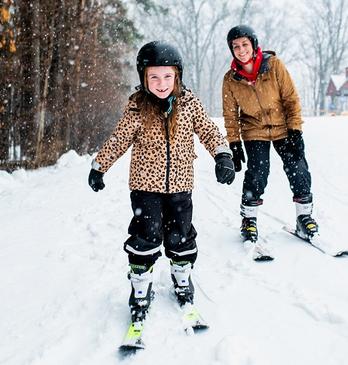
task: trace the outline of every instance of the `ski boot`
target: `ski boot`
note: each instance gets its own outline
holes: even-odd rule
[[[130,272],[128,273],[128,277],[131,282],[132,289],[131,294],[129,300],[129,305],[131,313],[132,318],[132,322],[137,322],[145,320],[148,311],[151,303],[154,297],[154,292],[152,288],[153,267],[148,268],[147,266],[143,265],[138,265],[130,264]]]
[[[180,306],[183,307],[188,303],[193,304],[194,294],[194,287],[191,278],[191,272],[193,267],[192,263],[188,261],[176,262],[171,261],[170,266],[171,264],[171,277],[173,281],[174,285],[174,292]]]
[[[256,201],[253,205],[247,205],[241,204],[241,213],[240,213],[243,218],[242,220],[241,231],[241,236],[244,242],[245,241],[255,242],[258,240],[257,219],[258,205],[261,205],[260,201]]]
[[[315,220],[311,216],[313,208],[313,204],[312,201],[309,202],[295,201],[297,218],[296,221],[296,233],[302,238],[307,240],[311,240],[314,236],[318,234],[318,226]],[[310,199],[311,200],[311,196]]]
[[[258,239],[257,221],[257,217],[252,217],[246,218],[246,217],[242,219],[241,232],[241,236],[243,240],[243,241],[247,241],[256,242]]]
[[[309,240],[313,238],[317,233],[318,235],[318,226],[315,220],[309,215],[301,215],[297,217],[296,226],[296,233],[301,237],[307,240]]]

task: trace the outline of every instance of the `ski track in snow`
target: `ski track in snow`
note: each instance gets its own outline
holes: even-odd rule
[[[191,337],[184,334],[180,310],[170,294],[172,289],[168,259],[161,257],[156,264],[154,272],[154,287],[156,294],[144,332],[146,350],[128,358],[120,358],[117,350],[129,323],[128,297],[129,291],[127,256],[123,251],[123,243],[127,236],[127,228],[132,215],[127,184],[129,154],[124,155],[105,177],[106,189],[96,194],[86,185],[91,157],[78,157],[73,151],[64,155],[55,166],[35,171],[17,171],[11,175],[0,171],[0,220],[3,224],[0,249],[1,326],[0,365],[67,365],[162,364],[192,363],[206,365],[300,365],[305,364],[328,365],[345,365],[347,357],[348,324],[346,279],[348,275],[348,257],[332,258],[282,231],[282,225],[294,223],[294,209],[286,180],[277,156],[272,156],[270,180],[258,218],[260,235],[276,254],[273,262],[253,262],[243,247],[239,237],[240,216],[239,209],[243,172],[237,173],[235,182],[230,186],[217,184],[214,174],[214,162],[202,146],[196,145],[199,158],[196,163],[193,222],[198,232],[197,242],[199,253],[193,276],[196,289],[196,305],[211,327],[208,331]],[[338,117],[328,121],[312,118],[306,124],[306,148],[312,173],[316,212],[324,236],[339,240],[345,238],[344,219],[347,215],[345,180],[348,175],[347,166],[331,160],[344,155],[344,143],[332,142],[330,154],[321,147],[328,137],[334,141],[339,127],[339,139],[348,129]],[[329,226],[338,227],[334,235],[329,234]],[[329,175],[324,173],[322,166],[331,166]],[[327,132],[328,123],[337,130]]]
[[[348,316],[344,308],[344,301],[342,304],[341,312],[337,311],[336,305],[327,304],[325,300],[321,299],[321,294],[315,292],[308,295],[301,282],[294,284],[293,279],[286,281],[282,277],[281,281],[274,280],[274,277],[260,277],[260,271],[255,264],[251,262],[249,257],[245,260],[239,257],[239,261],[237,265],[231,260],[227,261],[226,266],[221,268],[221,282],[226,274],[235,279],[240,277],[241,281],[250,280],[265,289],[283,298],[292,305],[300,309],[306,314],[314,320],[340,326],[339,331],[344,337],[348,337]],[[281,225],[286,223],[282,220],[265,212],[264,216],[268,217]],[[277,236],[284,236],[281,231],[278,235],[274,231],[266,237]],[[263,265],[273,265],[270,263],[257,263],[256,265],[260,265],[264,271]],[[308,250],[316,250],[308,245]],[[234,256],[237,252],[232,252],[230,257]],[[234,242],[237,246],[241,244],[238,242]],[[209,298],[215,296],[210,293]],[[223,221],[227,217],[221,217]],[[226,287],[220,289],[227,289],[228,285]],[[344,286],[344,280],[341,285]],[[314,252],[313,254],[319,254]]]

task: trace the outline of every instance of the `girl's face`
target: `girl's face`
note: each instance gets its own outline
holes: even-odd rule
[[[147,83],[148,90],[159,98],[164,99],[170,95],[174,89],[175,79],[175,70],[173,66],[151,66],[146,69]]]
[[[253,50],[251,41],[246,37],[242,37],[236,39],[232,41],[232,46],[235,57],[240,61],[244,63],[244,62],[248,62],[253,56]]]

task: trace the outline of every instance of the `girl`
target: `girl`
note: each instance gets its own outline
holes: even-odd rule
[[[192,206],[191,193],[193,186],[193,162],[196,157],[194,151],[194,134],[198,135],[200,141],[216,161],[215,169],[217,182],[231,184],[234,179],[234,169],[231,152],[215,124],[210,121],[199,100],[182,84],[183,64],[177,49],[166,43],[155,41],[144,45],[140,50],[137,57],[137,69],[141,83],[139,91],[131,95],[123,116],[117,124],[113,133],[103,146],[92,163],[92,169],[89,176],[89,184],[95,192],[104,188],[103,175],[112,165],[132,145],[129,186],[131,191],[130,196],[134,215],[128,230],[130,236],[124,244],[124,249],[128,255],[130,267],[131,294],[129,300],[133,322],[144,320],[153,295],[152,288],[153,265],[161,254],[160,246],[163,241],[165,254],[170,260],[172,279],[174,283],[175,293],[180,305],[193,302],[194,289],[191,279],[191,271],[197,256],[196,231],[192,223]]]
[[[316,223],[311,216],[312,210],[311,177],[305,157],[301,115],[300,101],[293,82],[283,63],[271,51],[263,52],[258,45],[258,39],[253,29],[244,25],[239,25],[230,30],[227,37],[227,41],[233,57],[231,68],[225,75],[223,83],[223,110],[228,141],[233,152],[233,159],[236,171],[241,171],[241,161],[245,162],[241,139],[243,139],[248,159],[244,180],[241,207],[242,222],[241,233],[244,240],[256,242],[258,237],[256,222],[258,208],[263,202],[261,197],[267,184],[270,167],[270,147],[272,143],[276,151],[282,159],[283,167],[289,182],[296,208],[297,223],[297,234],[306,239],[310,239],[317,234],[318,228]]]

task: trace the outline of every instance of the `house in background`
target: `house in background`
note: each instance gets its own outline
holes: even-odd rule
[[[331,75],[329,83],[327,88],[326,95],[328,98],[328,112],[336,114],[344,114],[348,113],[348,67],[345,68],[345,73],[340,74],[336,75]]]

